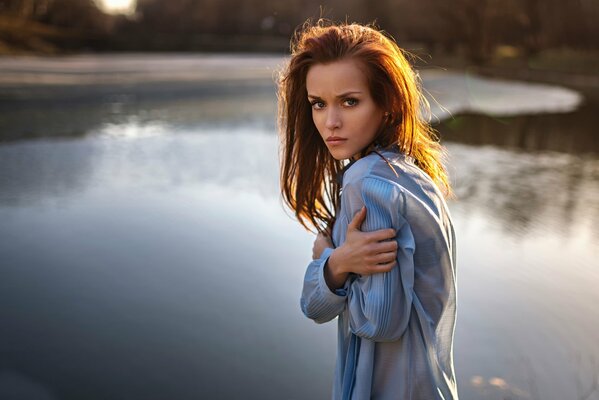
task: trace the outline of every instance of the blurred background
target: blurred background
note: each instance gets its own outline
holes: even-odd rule
[[[315,235],[302,229],[279,199],[275,76],[288,55],[290,35],[308,17],[376,23],[410,53],[432,108],[432,121],[448,151],[448,168],[457,197],[448,202],[457,236],[458,313],[454,346],[455,366],[461,400],[494,399],[599,399],[599,262],[599,113],[599,2],[591,0],[379,0],[279,1],[179,0],[0,0],[0,399],[329,399],[336,353],[336,322],[318,325],[303,316],[298,303]]]

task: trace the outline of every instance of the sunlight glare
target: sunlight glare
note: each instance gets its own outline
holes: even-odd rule
[[[134,4],[134,0],[100,0],[100,4],[103,9],[107,12],[112,12],[110,13],[119,12],[131,12],[133,8]]]

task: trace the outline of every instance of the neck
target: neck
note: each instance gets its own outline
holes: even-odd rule
[[[367,155],[373,151],[378,147],[378,144],[377,144],[373,142],[368,146],[365,148],[360,152],[351,157],[351,161],[356,161],[361,158]]]

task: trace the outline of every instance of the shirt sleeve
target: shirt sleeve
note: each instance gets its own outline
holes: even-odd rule
[[[396,231],[395,239],[398,243],[397,264],[390,272],[359,276],[349,286],[348,299],[349,325],[352,332],[361,337],[375,341],[391,341],[398,340],[406,330],[409,321],[413,297],[415,240],[411,229],[404,216],[405,195],[399,186],[385,180],[374,177],[365,177],[354,183],[350,183],[342,190],[349,222],[364,204],[367,210],[366,218],[360,229],[365,232],[391,228]]]
[[[345,309],[349,284],[349,279],[347,279],[343,287],[332,292],[326,283],[324,276],[324,270],[326,263],[334,249],[330,248],[326,248],[319,259],[312,261],[308,266],[305,275],[300,303],[302,311],[306,316],[318,323],[324,323],[330,321],[341,313]]]

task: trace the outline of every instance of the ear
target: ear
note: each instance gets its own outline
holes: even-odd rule
[[[384,112],[382,117],[383,121],[382,121],[384,125],[389,125],[392,120],[392,114],[389,112]]]

